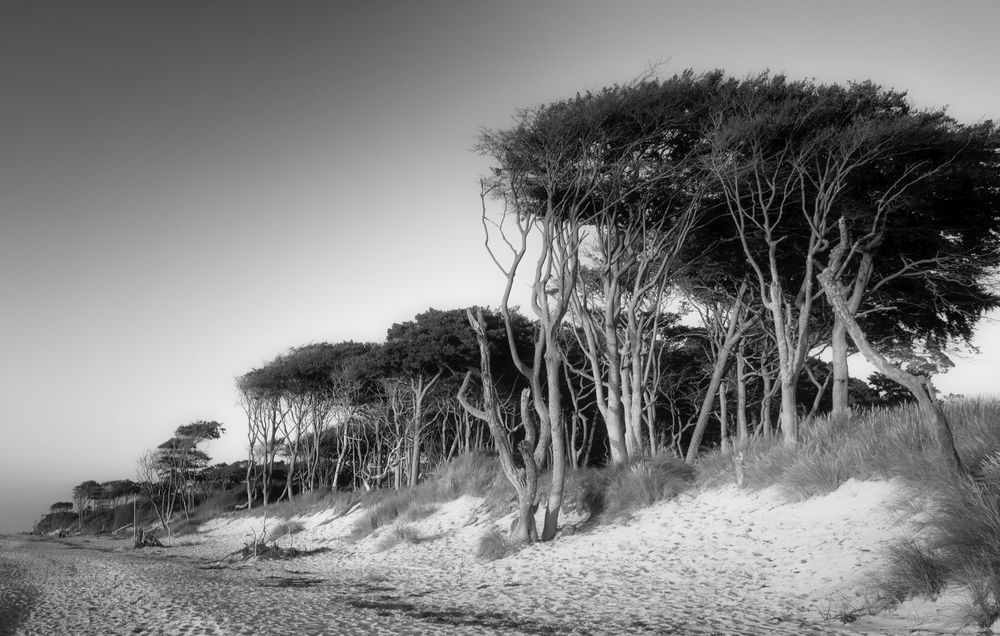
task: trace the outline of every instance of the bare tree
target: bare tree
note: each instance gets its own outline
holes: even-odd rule
[[[535,518],[538,468],[534,460],[533,451],[537,443],[536,429],[532,420],[529,405],[529,389],[525,389],[521,398],[521,416],[525,431],[525,438],[517,444],[521,466],[519,466],[506,428],[502,423],[491,369],[489,345],[486,335],[482,311],[474,315],[470,309],[468,315],[469,321],[476,334],[481,356],[480,372],[483,400],[482,408],[475,407],[466,396],[472,376],[472,371],[467,372],[457,397],[462,406],[474,417],[486,423],[490,430],[505,475],[518,493],[518,516],[513,535],[516,541],[533,542],[538,539]]]

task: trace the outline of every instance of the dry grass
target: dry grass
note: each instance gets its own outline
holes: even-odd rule
[[[415,545],[423,542],[427,539],[421,535],[412,525],[405,524],[392,527],[388,532],[384,534],[379,545],[379,550],[384,551],[390,549],[400,544]]]
[[[934,437],[924,424],[916,405],[906,405],[890,409],[875,409],[845,417],[820,417],[801,433],[801,440],[795,448],[785,448],[780,438],[752,439],[744,454],[744,487],[758,490],[777,484],[793,501],[833,492],[849,479],[865,480],[899,478],[918,487],[927,481],[936,482],[945,474]],[[1000,448],[1000,429],[994,423],[1000,422],[1000,402],[985,400],[963,400],[945,405],[955,430],[956,442],[964,461],[973,465],[993,449]],[[699,485],[714,486],[736,482],[733,456],[714,451],[704,455],[697,463]]]
[[[266,537],[265,542],[275,542],[280,539],[294,535],[304,530],[304,525],[296,521],[282,521],[271,528]]]
[[[500,559],[513,554],[523,547],[523,545],[513,541],[509,538],[508,534],[499,528],[494,526],[481,537],[476,550],[476,557],[484,561],[492,561]]]
[[[947,468],[931,432],[915,405],[865,412],[846,418],[820,418],[802,434],[799,446],[786,450],[778,439],[753,441],[745,452],[744,485],[752,489],[778,485],[790,498],[799,500],[833,491],[849,479],[898,479],[912,494],[913,508],[920,512],[917,535],[894,544],[886,552],[886,568],[875,583],[882,596],[892,603],[914,596],[934,597],[950,584],[958,584],[968,591],[967,610],[969,620],[985,627],[1000,617],[1000,400],[964,399],[944,404],[953,429],[956,446],[970,477],[958,477]],[[735,482],[733,458],[713,451],[698,461],[699,483],[708,486]]]
[[[681,460],[667,455],[660,455],[652,458],[644,457],[623,465],[577,471],[567,489],[575,500],[576,506],[590,517],[591,522],[609,521],[629,516],[635,511],[661,501],[669,500],[693,485],[696,472]]]

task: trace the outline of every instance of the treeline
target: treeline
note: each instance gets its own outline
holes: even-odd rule
[[[169,535],[172,529],[171,523],[178,518],[190,519],[195,506],[216,495],[230,491],[242,484],[246,470],[246,462],[211,464],[211,457],[198,446],[209,440],[218,439],[225,430],[220,423],[212,421],[198,421],[178,427],[172,437],[141,456],[137,462],[136,480],[123,479],[101,482],[87,480],[72,488],[72,501],[55,502],[34,526],[34,533],[69,532],[103,533],[119,531],[132,527],[133,523],[158,525]]]
[[[689,72],[667,79],[647,79],[519,111],[511,128],[483,131],[478,148],[494,165],[482,182],[482,218],[491,257],[508,282],[499,307],[509,326],[514,283],[528,280],[535,323],[530,357],[514,356],[517,369],[531,387],[521,419],[529,434],[525,444],[500,450],[508,476],[521,496],[519,538],[534,539],[535,472],[546,464],[552,469],[541,539],[555,535],[569,450],[563,441],[568,424],[559,377],[569,372],[586,385],[609,441],[609,460],[618,464],[651,450],[663,397],[656,389],[665,370],[662,352],[673,342],[662,333],[666,309],[678,305],[698,314],[711,347],[711,370],[684,456],[693,461],[717,406],[722,434],[743,448],[751,434],[779,433],[787,447],[794,447],[810,418],[800,407],[803,376],[819,386],[830,381],[833,413],[846,413],[852,404],[846,358],[853,349],[918,401],[947,466],[962,472],[947,419],[929,380],[948,361],[943,352],[952,341],[968,341],[979,317],[1000,302],[990,283],[1000,259],[1000,137],[993,122],[962,125],[940,111],[915,109],[902,93],[870,84],[825,85],[764,74],[746,79]],[[562,333],[570,324],[584,355],[583,365],[573,364]],[[824,350],[832,357],[832,374],[817,378],[809,361]],[[477,413],[496,432],[498,415],[488,406]],[[497,390],[487,385],[481,400],[491,405]]]
[[[521,110],[510,128],[480,132],[478,150],[493,164],[481,184],[481,218],[489,254],[500,273],[497,309],[431,310],[389,329],[384,343],[307,344],[237,378],[237,392],[246,416],[248,456],[242,467],[246,506],[323,488],[357,489],[413,486],[430,466],[464,451],[494,451],[518,494],[517,539],[552,538],[557,527],[566,470],[590,463],[620,464],[651,454],[672,453],[691,463],[705,444],[718,445],[738,463],[751,437],[778,437],[791,449],[816,415],[828,410],[839,416],[876,402],[916,401],[948,467],[964,471],[930,378],[950,365],[945,352],[956,343],[968,343],[980,317],[1000,304],[992,284],[1000,259],[1000,135],[994,123],[961,124],[940,110],[917,110],[902,93],[870,84],[826,85],[765,74],[740,80],[718,72],[645,79]],[[163,519],[197,501],[200,432],[178,430],[175,446],[160,447],[141,480]],[[858,351],[879,371],[870,385],[848,376],[847,357]],[[540,472],[548,471],[542,531],[534,529]],[[529,288],[528,317],[513,306],[514,289]]]

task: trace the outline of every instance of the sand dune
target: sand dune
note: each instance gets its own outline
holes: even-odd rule
[[[850,481],[835,493],[800,503],[787,503],[775,489],[749,494],[728,487],[692,494],[646,509],[629,521],[580,532],[528,548],[498,561],[482,562],[473,557],[479,538],[492,527],[479,499],[465,497],[441,505],[429,518],[407,524],[409,541],[398,541],[394,527],[383,528],[359,543],[348,538],[361,510],[340,516],[330,510],[298,518],[304,529],[278,544],[325,551],[291,560],[242,562],[226,556],[263,531],[260,518],[219,518],[163,549],[129,550],[124,542],[79,538],[66,542],[7,539],[0,543],[0,568],[13,574],[0,590],[0,608],[18,607],[19,634],[328,634],[513,633],[610,634],[630,633],[721,634],[833,634],[976,633],[972,626],[957,632],[964,620],[946,597],[936,603],[912,602],[878,616],[864,616],[875,600],[867,586],[870,573],[877,570],[885,543],[908,530],[907,520],[892,511],[897,491],[891,483]]]

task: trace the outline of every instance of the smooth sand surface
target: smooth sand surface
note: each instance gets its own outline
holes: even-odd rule
[[[355,543],[348,535],[364,511],[324,511],[292,519],[304,529],[278,540],[278,545],[316,552],[290,560],[240,560],[231,553],[283,520],[235,515],[218,518],[202,526],[196,534],[172,539],[170,547],[131,550],[127,541],[81,537],[63,540],[19,536],[0,539],[2,634],[550,634],[933,634],[976,633],[955,605],[957,590],[935,602],[912,602],[875,616],[863,615],[875,603],[868,581],[879,568],[886,543],[910,529],[896,511],[897,490],[891,483],[850,481],[836,492],[801,503],[788,503],[774,488],[753,494],[730,487],[687,494],[640,512],[628,521],[580,531],[488,563],[474,558],[478,540],[496,524],[506,527],[511,518],[490,521],[480,499],[468,497],[437,505],[434,513],[418,521],[397,523]]]

